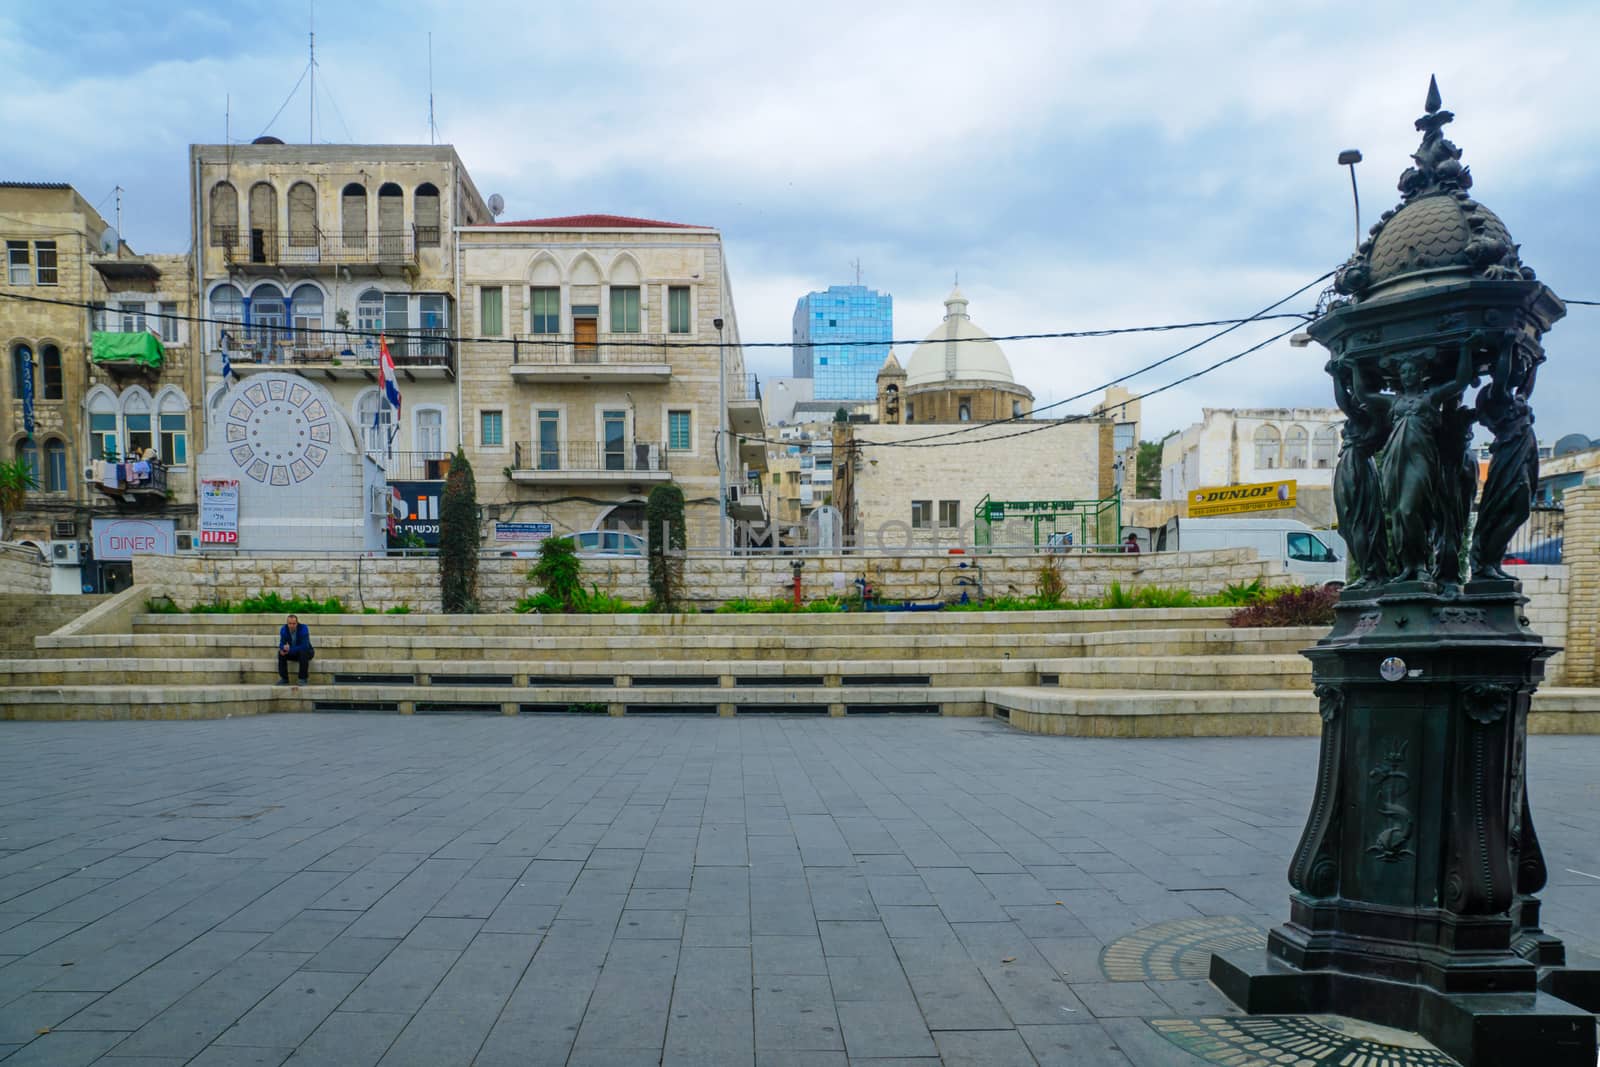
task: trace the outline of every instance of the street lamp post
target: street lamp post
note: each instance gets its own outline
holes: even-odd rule
[[[1340,152],[1337,163],[1349,166],[1355,209],[1355,246],[1359,250],[1361,239],[1359,200],[1355,172],[1355,165],[1363,160],[1362,153],[1356,149],[1348,149]]]
[[[715,453],[718,468],[719,488],[718,492],[719,510],[719,550],[727,552],[727,527],[728,523],[726,461],[723,453],[726,446],[727,422],[727,391],[725,349],[723,337],[724,318],[718,317],[713,319],[713,324],[718,334],[718,413],[719,424]]]

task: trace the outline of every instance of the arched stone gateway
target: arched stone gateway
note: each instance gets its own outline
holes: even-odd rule
[[[207,406],[207,446],[199,459],[199,478],[239,482],[238,548],[261,550],[378,550],[386,546],[387,487],[381,466],[362,451],[356,426],[325,390],[298,375],[264,371],[217,389]]]

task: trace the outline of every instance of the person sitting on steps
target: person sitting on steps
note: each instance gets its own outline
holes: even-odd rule
[[[288,664],[293,660],[298,666],[298,685],[307,683],[309,664],[314,655],[308,627],[300,623],[296,615],[290,613],[280,630],[277,666],[280,679],[278,685],[289,685]]]

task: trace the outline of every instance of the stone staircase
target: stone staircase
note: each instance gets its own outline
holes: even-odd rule
[[[1321,635],[1317,628],[1246,630],[1228,628],[1224,609],[1019,613],[869,613],[764,615],[480,616],[320,616],[307,618],[318,653],[308,686],[277,687],[273,648],[279,619],[249,616],[148,614],[132,598],[35,640],[31,656],[0,657],[0,719],[189,719],[280,712],[363,712],[413,714],[901,714],[996,715],[1027,731],[1078,736],[1315,735],[1320,727],[1307,661],[1297,653]],[[1600,732],[1600,699],[1590,690],[1545,690],[1537,698],[1534,728],[1555,732]]]
[[[9,659],[29,658],[35,654],[35,639],[53,632],[111,597],[104,596],[8,593],[0,596],[0,612],[4,617],[4,625],[0,629],[0,658]]]

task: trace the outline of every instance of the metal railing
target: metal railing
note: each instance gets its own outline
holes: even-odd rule
[[[220,247],[228,263],[242,266],[257,265],[265,267],[374,266],[407,266],[416,265],[419,247],[430,243],[419,238],[431,237],[434,245],[440,240],[437,228],[407,228],[396,231],[383,231],[354,234],[337,234],[318,231],[295,231],[287,232],[237,229],[212,225],[210,237],[212,247]]]
[[[585,365],[609,366],[670,363],[670,349],[662,335],[610,333],[581,341],[571,334],[518,334],[513,337],[513,361],[515,365],[562,367]]]
[[[668,452],[664,443],[634,441],[611,444],[589,441],[563,441],[559,442],[517,442],[514,446],[513,471],[577,472],[668,472]]]
[[[121,469],[115,486],[109,485],[102,479],[87,478],[88,483],[105,493],[115,495],[146,493],[165,494],[168,486],[168,467],[157,458],[148,461],[120,460],[113,464]],[[140,479],[131,469],[138,463],[148,463],[148,473]],[[91,471],[97,468],[92,464]]]
[[[368,455],[376,462],[382,466],[389,481],[441,481],[448,477],[452,457],[450,453],[441,450],[437,451],[398,451],[392,452],[368,451]]]
[[[1564,534],[1564,507],[1560,504],[1535,506],[1524,524],[1516,531],[1506,549],[1506,558],[1533,564],[1557,564],[1563,562],[1562,541]]]
[[[213,327],[213,352],[226,345],[231,361],[236,364],[287,364],[304,363],[345,364],[376,367],[379,361],[379,339],[371,334],[345,330],[303,329],[267,324],[243,324],[233,327]],[[429,366],[454,367],[454,344],[445,330],[431,331],[416,330],[405,336],[387,338],[390,355],[397,366]]]
[[[761,401],[761,394],[758,376],[754,373],[730,375],[728,381],[728,401]]]

